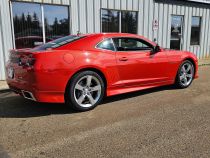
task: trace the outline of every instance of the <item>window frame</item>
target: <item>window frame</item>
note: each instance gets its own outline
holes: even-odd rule
[[[42,27],[42,32],[43,44],[48,43],[46,42],[46,38],[45,23],[44,19],[45,17],[44,11],[43,8],[44,10],[44,5],[61,6],[67,7],[68,11],[69,28],[69,33],[72,34],[72,19],[71,12],[72,8],[71,10],[71,5],[57,4],[45,3],[35,2],[21,1],[19,0],[15,1],[11,0],[9,3],[10,7],[10,19],[11,25],[12,37],[13,49],[16,49],[15,38],[15,34],[13,14],[13,2],[22,3],[34,4],[38,4],[40,5],[41,17],[41,22],[43,26]]]
[[[191,19],[191,26],[190,39],[190,46],[200,46],[201,42],[201,38],[202,32],[201,33],[202,29],[202,16],[192,16]],[[192,35],[192,19],[194,18],[199,18],[199,39],[198,44],[193,44],[191,43]]]
[[[140,38],[130,37],[112,37],[112,40],[115,47],[115,50],[118,52],[150,52],[154,50],[154,45],[153,45],[150,43]],[[122,38],[120,39],[124,38],[133,39],[140,41],[144,41],[141,43],[145,44],[144,43],[150,46],[151,48],[151,50],[130,50],[118,51],[114,41],[113,39],[117,39],[115,38],[119,39]]]
[[[119,33],[122,33],[122,12],[136,12],[137,16],[137,23],[136,34],[138,34],[138,31],[139,27],[138,29],[139,23],[138,19],[139,17],[139,11],[137,10],[127,10],[115,9],[101,8],[100,11],[100,31],[101,33],[103,29],[102,26],[103,28],[102,14],[102,10],[118,11],[119,11]]]

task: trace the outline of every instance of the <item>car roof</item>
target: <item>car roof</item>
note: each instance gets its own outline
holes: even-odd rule
[[[81,34],[84,36],[96,36],[111,37],[142,37],[145,38],[143,36],[135,35],[137,34],[123,33],[93,33],[91,34]]]
[[[152,45],[156,45],[157,44],[149,40],[143,36],[135,34],[125,33],[93,33],[91,34],[82,34],[82,36],[90,37],[94,37],[109,38],[122,37],[135,38],[139,38],[144,40],[152,44]]]

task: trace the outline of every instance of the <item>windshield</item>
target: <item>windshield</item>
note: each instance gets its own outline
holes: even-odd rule
[[[59,47],[68,43],[70,43],[74,41],[78,40],[85,37],[86,36],[82,36],[70,35],[71,36],[67,36],[54,40],[40,46],[36,47],[30,51],[40,51],[47,50],[49,48],[55,48]]]

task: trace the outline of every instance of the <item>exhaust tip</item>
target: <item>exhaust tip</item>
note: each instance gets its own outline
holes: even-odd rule
[[[36,101],[35,97],[34,96],[31,92],[22,90],[23,91],[21,91],[24,98],[30,100]]]

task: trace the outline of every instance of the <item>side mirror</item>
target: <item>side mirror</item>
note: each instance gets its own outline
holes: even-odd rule
[[[154,48],[154,53],[157,53],[161,51],[161,49],[159,45],[156,45]]]

